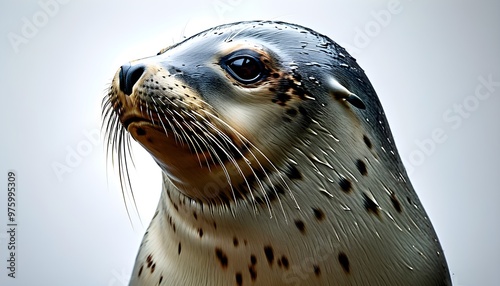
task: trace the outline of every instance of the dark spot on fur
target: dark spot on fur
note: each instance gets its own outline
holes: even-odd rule
[[[325,217],[325,216],[324,212],[320,209],[316,208],[313,208],[313,212],[315,217],[318,221],[322,221]]]
[[[280,185],[276,185],[275,184],[274,189],[276,192],[277,193],[280,195],[285,195],[285,191]]]
[[[272,191],[268,192],[267,193],[267,194],[269,202],[271,202],[271,203],[275,201],[276,201],[277,197],[276,193]]]
[[[392,193],[390,197],[392,203],[394,208],[395,208],[398,213],[401,213],[402,211],[402,207],[399,201],[394,193]]]
[[[304,222],[300,220],[296,220],[295,223],[296,226],[302,234],[305,234],[305,227]]]
[[[371,149],[372,148],[372,144],[369,138],[365,135],[363,137],[363,141],[364,141],[367,147]]]
[[[216,256],[220,263],[223,269],[226,269],[228,265],[228,260],[227,256],[220,248],[216,248],[215,251]]]
[[[307,93],[302,89],[298,88],[297,89],[293,89],[292,92],[292,94],[299,96],[299,98],[304,99],[304,95]]]
[[[203,236],[203,230],[204,229],[200,228],[198,230],[199,237],[202,238]]]
[[[305,108],[301,106],[299,106],[298,110],[300,111],[298,112],[304,116],[307,116],[308,114]]]
[[[252,282],[254,282],[255,281],[257,277],[257,273],[255,267],[256,266],[250,266],[248,267],[250,275]]]
[[[151,267],[151,272],[152,274],[155,270],[156,264],[154,263]]]
[[[223,202],[221,203],[223,203],[228,206],[229,204],[230,206],[230,201],[229,197],[225,194],[226,193],[220,192],[217,197]]]
[[[148,255],[146,259],[148,269],[149,268],[153,265],[151,264],[153,264],[152,255],[150,255],[152,254]]]
[[[268,89],[269,91],[274,93],[275,91],[276,93],[276,89],[271,87],[271,88]]]
[[[294,165],[290,164],[289,163],[288,168],[285,172],[288,177],[293,180],[294,179],[298,180],[302,179],[302,176],[300,172]]]
[[[257,262],[256,256],[252,254],[250,259],[251,263],[248,267],[248,268],[252,282],[254,282],[255,281],[257,277],[257,273],[255,267],[255,266]]]
[[[344,177],[342,177],[339,182],[339,184],[342,190],[347,193],[351,191],[352,187],[352,183],[347,179]]]
[[[257,263],[257,259],[255,255],[252,254],[251,257],[251,264],[254,265]]]
[[[293,78],[300,82],[302,79],[301,73],[300,75],[297,71],[298,70],[294,70],[292,71],[293,73]],[[292,80],[292,83],[290,84],[295,85],[295,82],[294,84]]]
[[[193,212],[193,216],[195,219],[196,221],[198,218],[197,213],[195,212]]]
[[[279,78],[280,76],[280,74],[278,73],[273,73],[272,76],[274,78]]]
[[[365,163],[361,160],[357,160],[356,163],[356,167],[357,167],[359,172],[364,176],[368,175],[367,174],[367,168]]]
[[[313,265],[314,272],[316,276],[320,276],[321,272],[321,270],[319,266],[317,265]]]
[[[255,202],[260,205],[262,205],[266,202],[260,197],[255,197]]]
[[[244,194],[246,191],[246,189],[244,188],[237,188],[234,193],[233,193],[236,200],[240,200],[244,199]]]
[[[270,171],[266,168],[252,168],[252,169],[254,176],[253,180],[256,181],[255,178],[261,180],[266,177],[266,173],[267,175]]]
[[[237,190],[239,194],[244,197],[245,196],[248,194],[248,187],[247,189],[246,184],[244,188],[238,188]]]
[[[298,113],[297,109],[293,108],[289,108],[286,110],[286,114],[292,117],[295,117]]]
[[[237,247],[239,245],[239,241],[235,236],[233,239],[233,243],[234,247]]]
[[[158,284],[160,285],[162,283],[163,277],[164,276],[160,276]]]
[[[146,131],[145,130],[141,128],[137,128],[136,131],[137,135],[142,136],[146,135]]]
[[[140,277],[142,273],[143,269],[144,266],[142,264],[141,266],[138,273],[138,277]]]
[[[243,284],[243,280],[242,275],[239,271],[235,276],[237,285],[240,286]]]
[[[349,273],[350,271],[350,265],[349,260],[346,254],[342,252],[340,252],[338,256],[338,260],[343,269],[346,273]]]
[[[286,256],[282,256],[281,260],[281,264],[285,269],[289,269],[289,262],[287,257]]]
[[[363,192],[364,206],[367,211],[368,211],[373,213],[377,215],[379,214],[379,206],[369,197],[364,193]]]
[[[178,255],[180,255],[181,251],[181,242],[179,242],[178,247]]]
[[[291,96],[289,94],[282,92],[278,92],[272,100],[273,103],[276,103],[282,106],[285,106],[288,101],[291,100]]]
[[[272,266],[274,259],[274,255],[273,248],[270,246],[265,246],[264,248],[264,252],[267,260],[270,266],[271,264]]]

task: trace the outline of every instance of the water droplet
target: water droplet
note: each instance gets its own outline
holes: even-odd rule
[[[321,65],[317,62],[309,62],[311,63],[306,63],[306,66],[314,66],[321,67]]]
[[[343,203],[341,203],[341,206],[344,211],[351,211],[351,208],[345,204]]]
[[[323,188],[318,189],[321,190],[319,191],[327,195],[328,195],[328,196],[333,198],[334,196],[325,189]]]
[[[322,48],[326,48],[330,45],[329,44],[328,42],[322,42],[324,43],[320,43],[315,46],[317,47]]]
[[[309,133],[314,135],[316,136],[319,134],[317,132],[310,128],[307,128],[307,130]]]

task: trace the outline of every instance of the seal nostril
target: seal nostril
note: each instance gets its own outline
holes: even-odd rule
[[[120,90],[126,94],[127,95],[131,95],[133,87],[135,84],[140,78],[144,72],[145,70],[145,65],[142,64],[132,65],[129,63],[123,65],[120,69],[119,76],[120,86]]]

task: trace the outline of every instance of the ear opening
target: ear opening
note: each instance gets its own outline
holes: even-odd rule
[[[360,109],[366,109],[366,106],[362,100],[356,95],[352,93],[345,99],[345,100],[354,106]]]
[[[353,106],[359,109],[366,109],[366,106],[360,97],[359,97],[355,94],[351,92],[345,87],[336,80],[333,77],[329,82],[330,92],[333,96],[335,98],[344,100],[349,103]]]

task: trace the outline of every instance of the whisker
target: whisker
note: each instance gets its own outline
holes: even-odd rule
[[[296,205],[297,209],[301,209],[299,205],[287,183],[281,172],[263,152],[249,140],[243,135],[220,118],[205,110],[203,110],[205,114],[212,118],[221,124],[226,128],[236,135],[243,144],[247,144],[251,147],[266,160],[269,165],[275,170],[282,184],[288,191]],[[283,205],[277,191],[272,183],[271,179],[256,156],[249,147],[249,152],[258,164],[261,169],[265,175],[267,180],[277,197],[283,214],[287,221],[286,213],[284,209]],[[266,197],[268,196],[265,194],[263,195]]]
[[[199,152],[201,152],[202,153],[205,160],[206,165],[209,170],[210,171],[211,171],[210,162],[209,164],[208,159],[204,152],[202,152],[202,149],[197,140],[194,140],[194,141],[190,139],[191,144],[193,144],[195,149],[194,151],[196,154],[201,168],[202,164],[201,160],[199,156]],[[206,141],[204,141],[202,137],[198,135],[195,131],[190,125],[186,125],[186,126],[196,137],[198,139],[204,144],[204,147],[208,147],[209,143],[208,145]],[[211,158],[213,163],[215,163],[213,158]]]
[[[250,193],[254,207],[256,209],[255,203],[255,199],[253,194],[252,189],[244,173],[235,158],[231,154],[230,152],[224,149],[221,141],[215,136],[204,126],[200,122],[196,121],[196,127],[198,127],[203,134],[205,136],[219,148],[235,167],[243,179]],[[231,141],[227,136],[221,136],[225,139],[225,143],[229,143],[233,145],[233,149],[240,153],[243,158],[243,155],[235,145]],[[223,134],[224,135],[222,131],[221,131],[216,128],[215,130],[219,135]],[[235,191],[231,188],[235,202],[236,202],[236,198],[234,192]],[[225,165],[221,162],[220,164],[222,168],[226,169]],[[218,158],[219,157],[216,152],[215,154]],[[252,171],[253,173],[253,169],[251,167]]]
[[[129,164],[134,165],[131,149],[130,135],[121,124],[119,119],[120,109],[115,109],[114,104],[115,106],[116,101],[110,98],[110,93],[102,100],[102,110],[101,114],[102,118],[101,130],[104,130],[104,138],[103,143],[106,144],[105,150],[107,161],[111,161],[112,165],[118,169],[120,187],[122,191],[122,198],[125,204],[126,211],[130,222],[132,223],[132,219],[126,195],[127,193],[131,197],[137,215],[142,226],[142,222],[138,210],[135,197],[132,188],[131,179],[129,173]],[[106,162],[106,170],[108,166]]]

